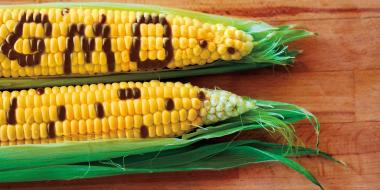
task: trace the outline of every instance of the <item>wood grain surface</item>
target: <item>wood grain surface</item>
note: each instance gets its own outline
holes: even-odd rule
[[[275,25],[291,23],[318,33],[317,37],[310,38],[291,44],[304,50],[304,54],[297,59],[295,66],[287,69],[279,68],[271,68],[239,73],[181,79],[205,87],[217,86],[237,93],[263,99],[282,101],[298,104],[313,112],[321,120],[321,149],[328,152],[348,164],[347,169],[320,158],[301,158],[296,160],[309,169],[320,180],[327,190],[371,190],[380,189],[380,58],[379,54],[380,44],[380,0],[350,0],[346,1],[314,0],[232,0],[178,0],[174,1],[158,0],[138,0],[127,2],[154,4],[200,11],[204,12],[263,20]],[[137,189],[176,189],[209,190],[213,189],[266,190],[272,189],[291,190],[318,189],[297,173],[278,163],[252,165],[237,169],[213,172],[207,171],[171,173],[128,175],[95,179],[53,182],[11,183],[0,185],[1,189],[22,189],[41,190],[45,189],[66,190],[98,189],[102,190]],[[300,122],[296,127],[298,135],[310,146],[315,143],[315,137],[309,124]],[[22,0],[24,1],[0,1],[5,4],[14,3],[29,3],[37,1]]]

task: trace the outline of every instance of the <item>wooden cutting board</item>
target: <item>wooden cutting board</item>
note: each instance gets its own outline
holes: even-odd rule
[[[241,95],[246,95],[262,99],[274,100],[295,103],[308,109],[320,119],[322,127],[320,148],[348,164],[347,169],[320,158],[302,158],[297,160],[312,172],[328,190],[371,190],[380,189],[380,51],[380,0],[360,0],[340,1],[318,0],[235,0],[231,1],[221,0],[180,0],[172,1],[160,0],[140,1],[130,1],[131,2],[156,4],[232,16],[260,19],[276,25],[291,23],[318,33],[317,37],[310,38],[291,44],[304,50],[304,54],[299,57],[294,67],[286,69],[272,68],[239,73],[181,79],[200,86],[211,87],[217,86]],[[46,189],[68,189],[72,190],[93,189],[107,190],[128,189],[176,189],[207,190],[222,189],[267,190],[271,189],[290,190],[318,189],[297,173],[277,163],[259,164],[232,170],[213,172],[207,171],[153,174],[130,175],[84,180],[52,182],[15,183],[1,184],[0,188],[31,189],[41,190]],[[296,126],[299,135],[307,145],[313,145],[315,137],[309,124],[303,123]],[[37,2],[28,0],[18,1],[1,1],[3,4]]]

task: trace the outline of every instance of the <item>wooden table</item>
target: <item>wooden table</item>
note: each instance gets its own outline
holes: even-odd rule
[[[178,0],[171,2],[163,0],[155,0],[147,1],[141,0],[134,2],[157,4],[233,16],[261,19],[275,25],[289,23],[295,24],[320,34],[316,37],[310,38],[291,44],[304,50],[304,54],[299,57],[294,67],[285,70],[280,68],[259,70],[246,72],[184,79],[200,86],[211,87],[217,86],[237,93],[263,99],[282,101],[298,104],[315,113],[322,123],[321,140],[321,149],[330,153],[348,164],[347,169],[320,158],[302,158],[296,160],[310,169],[328,190],[372,190],[380,188],[380,58],[380,0],[370,0],[331,1],[327,0],[235,0],[231,1],[219,0]],[[43,182],[8,184],[1,184],[0,188],[31,189],[69,189],[74,190],[91,189],[169,189],[226,189],[267,190],[271,189],[286,190],[318,189],[297,173],[277,163],[269,164],[259,164],[232,170],[215,172],[193,172],[131,175],[94,179],[57,182]],[[313,145],[315,137],[309,124],[301,123],[296,128],[300,137],[309,145]],[[22,3],[33,2],[27,0]]]

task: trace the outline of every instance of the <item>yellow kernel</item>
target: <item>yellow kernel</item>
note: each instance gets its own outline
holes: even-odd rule
[[[170,122],[170,112],[166,110],[165,109],[162,113],[162,123],[165,124],[169,124]]]
[[[134,128],[140,128],[141,127],[143,123],[143,119],[141,115],[134,115],[133,118],[134,122],[133,126],[134,124]]]
[[[134,125],[134,123],[133,116],[129,116],[125,117],[125,127],[128,129],[132,129]]]

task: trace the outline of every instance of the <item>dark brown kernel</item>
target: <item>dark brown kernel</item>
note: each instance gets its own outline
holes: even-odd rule
[[[160,16],[159,19],[159,23],[163,25],[167,25],[168,24],[166,18],[162,16]]]
[[[106,22],[106,17],[103,13],[100,18],[100,23],[103,24]]]
[[[95,40],[96,39],[92,38],[88,40],[89,46],[89,51],[94,51],[95,49]]]
[[[157,24],[159,22],[159,18],[158,15],[153,15],[152,18],[152,22],[153,24]]]
[[[208,44],[209,43],[205,40],[201,40],[200,39],[199,44],[201,48],[206,48]]]
[[[10,104],[10,108],[8,109],[14,109],[14,111],[17,107],[17,98],[15,97],[14,96],[11,100]]]
[[[164,32],[163,36],[166,37],[171,37],[171,29],[169,25],[165,25],[163,26]]]
[[[166,98],[165,101],[165,106],[166,110],[170,111],[174,109],[174,101],[170,98]]]
[[[37,39],[36,38],[32,38],[30,41],[30,48],[32,52],[38,51],[37,50]]]
[[[66,118],[66,111],[65,106],[61,105],[59,106],[57,106],[57,116],[59,121],[64,121]]]
[[[133,37],[132,42],[132,46],[130,52],[130,61],[132,61],[137,62],[139,59],[140,42],[140,38],[136,37]]]
[[[50,22],[46,22],[44,25],[45,34],[48,38],[49,37],[51,36],[52,28],[52,24]]]
[[[133,94],[133,98],[136,99],[140,98],[141,97],[141,93],[139,88],[135,87],[133,89],[132,87]]]
[[[202,100],[201,101],[205,100],[206,97],[203,91],[199,91],[197,95],[198,99]]]
[[[41,22],[41,15],[42,14],[38,13],[34,15],[34,22],[39,23]]]
[[[74,43],[73,38],[68,37],[66,40],[66,50],[71,53],[72,52],[73,52],[74,47]]]
[[[37,53],[33,54],[33,63],[34,65],[38,65],[40,62],[41,54]]]
[[[7,123],[12,125],[16,124],[16,110],[14,109],[9,109],[6,114],[6,117]]]
[[[138,16],[136,20],[137,23],[140,24],[145,22],[145,20],[144,16]]]
[[[61,13],[62,16],[63,14],[63,16],[69,13],[70,9],[68,8],[64,8]]]
[[[14,50],[15,49],[10,49],[9,53],[8,54],[8,58],[11,60],[17,60],[19,56],[19,53]]]
[[[37,88],[36,91],[37,94],[40,95],[44,94],[44,88]]]
[[[108,37],[110,33],[110,27],[107,25],[103,25],[102,30],[102,36],[104,37]]]
[[[132,26],[132,32],[133,36],[139,37],[141,35],[140,30],[140,24],[136,23],[133,23]]]
[[[48,15],[43,15],[42,20],[42,21],[40,22],[45,23],[49,22]]]
[[[144,125],[143,124],[140,128],[140,134],[141,138],[144,138],[148,137],[148,128]]]
[[[23,23],[27,21],[26,17],[26,13],[25,12],[21,15],[20,20],[20,22]]]
[[[126,100],[127,98],[126,89],[118,89],[117,94],[118,92],[118,96],[120,100]]]
[[[29,16],[28,14],[27,21],[28,22],[33,22],[33,14],[32,12]]]
[[[152,18],[150,14],[146,14],[144,15],[145,19],[145,23],[147,24],[152,23]]]
[[[130,88],[128,88],[125,90],[126,94],[126,98],[128,99],[132,99],[133,97],[133,90]]]
[[[112,52],[106,52],[107,64],[107,68],[109,72],[113,72],[115,69],[115,60],[114,53]]]
[[[93,31],[95,36],[99,36],[101,34],[102,26],[101,24],[97,23],[93,25]]]
[[[64,65],[63,64],[64,69],[64,73],[67,74],[71,74],[71,52],[67,51],[65,51],[63,55],[63,59]]]
[[[228,46],[227,51],[229,54],[234,54],[235,52],[235,48],[231,47],[229,47]]]
[[[98,102],[96,103],[95,104],[95,108],[96,116],[99,118],[103,118],[104,116],[104,109],[102,104]]]
[[[44,52],[45,48],[45,44],[43,40],[41,39],[40,38],[37,42],[37,51],[41,53]]]
[[[55,123],[53,122],[49,122],[47,125],[47,130],[48,138],[55,138],[56,134],[55,136]]]
[[[77,32],[77,25],[75,24],[70,24],[68,31],[68,36],[73,37]]]
[[[15,31],[16,36],[20,37],[22,35],[23,31],[23,24],[25,23],[21,22],[19,22],[15,25],[14,29],[14,33]]]
[[[20,36],[18,36],[14,33],[10,33],[6,38],[6,42],[9,44],[14,44],[17,40],[19,37]]]
[[[29,66],[33,66],[34,64],[34,62],[33,55],[29,55],[31,54],[27,55],[26,56],[26,65]]]
[[[87,63],[91,63],[92,57],[92,56],[91,52],[85,52],[84,54],[85,58],[85,62]]]
[[[87,27],[83,24],[79,24],[78,26],[77,24],[77,29],[80,36],[84,36],[85,34],[85,27]]]
[[[25,67],[27,64],[26,60],[26,56],[22,55],[20,55],[18,59],[18,62],[21,67]]]
[[[104,38],[103,41],[102,47],[103,51],[107,52],[111,51],[111,39],[109,38]]]
[[[84,52],[88,52],[89,50],[89,43],[86,37],[82,36],[81,39],[81,47]]]
[[[11,48],[9,44],[6,42],[4,44],[3,42],[0,46],[0,48],[1,52],[5,55],[9,55],[8,54]]]

